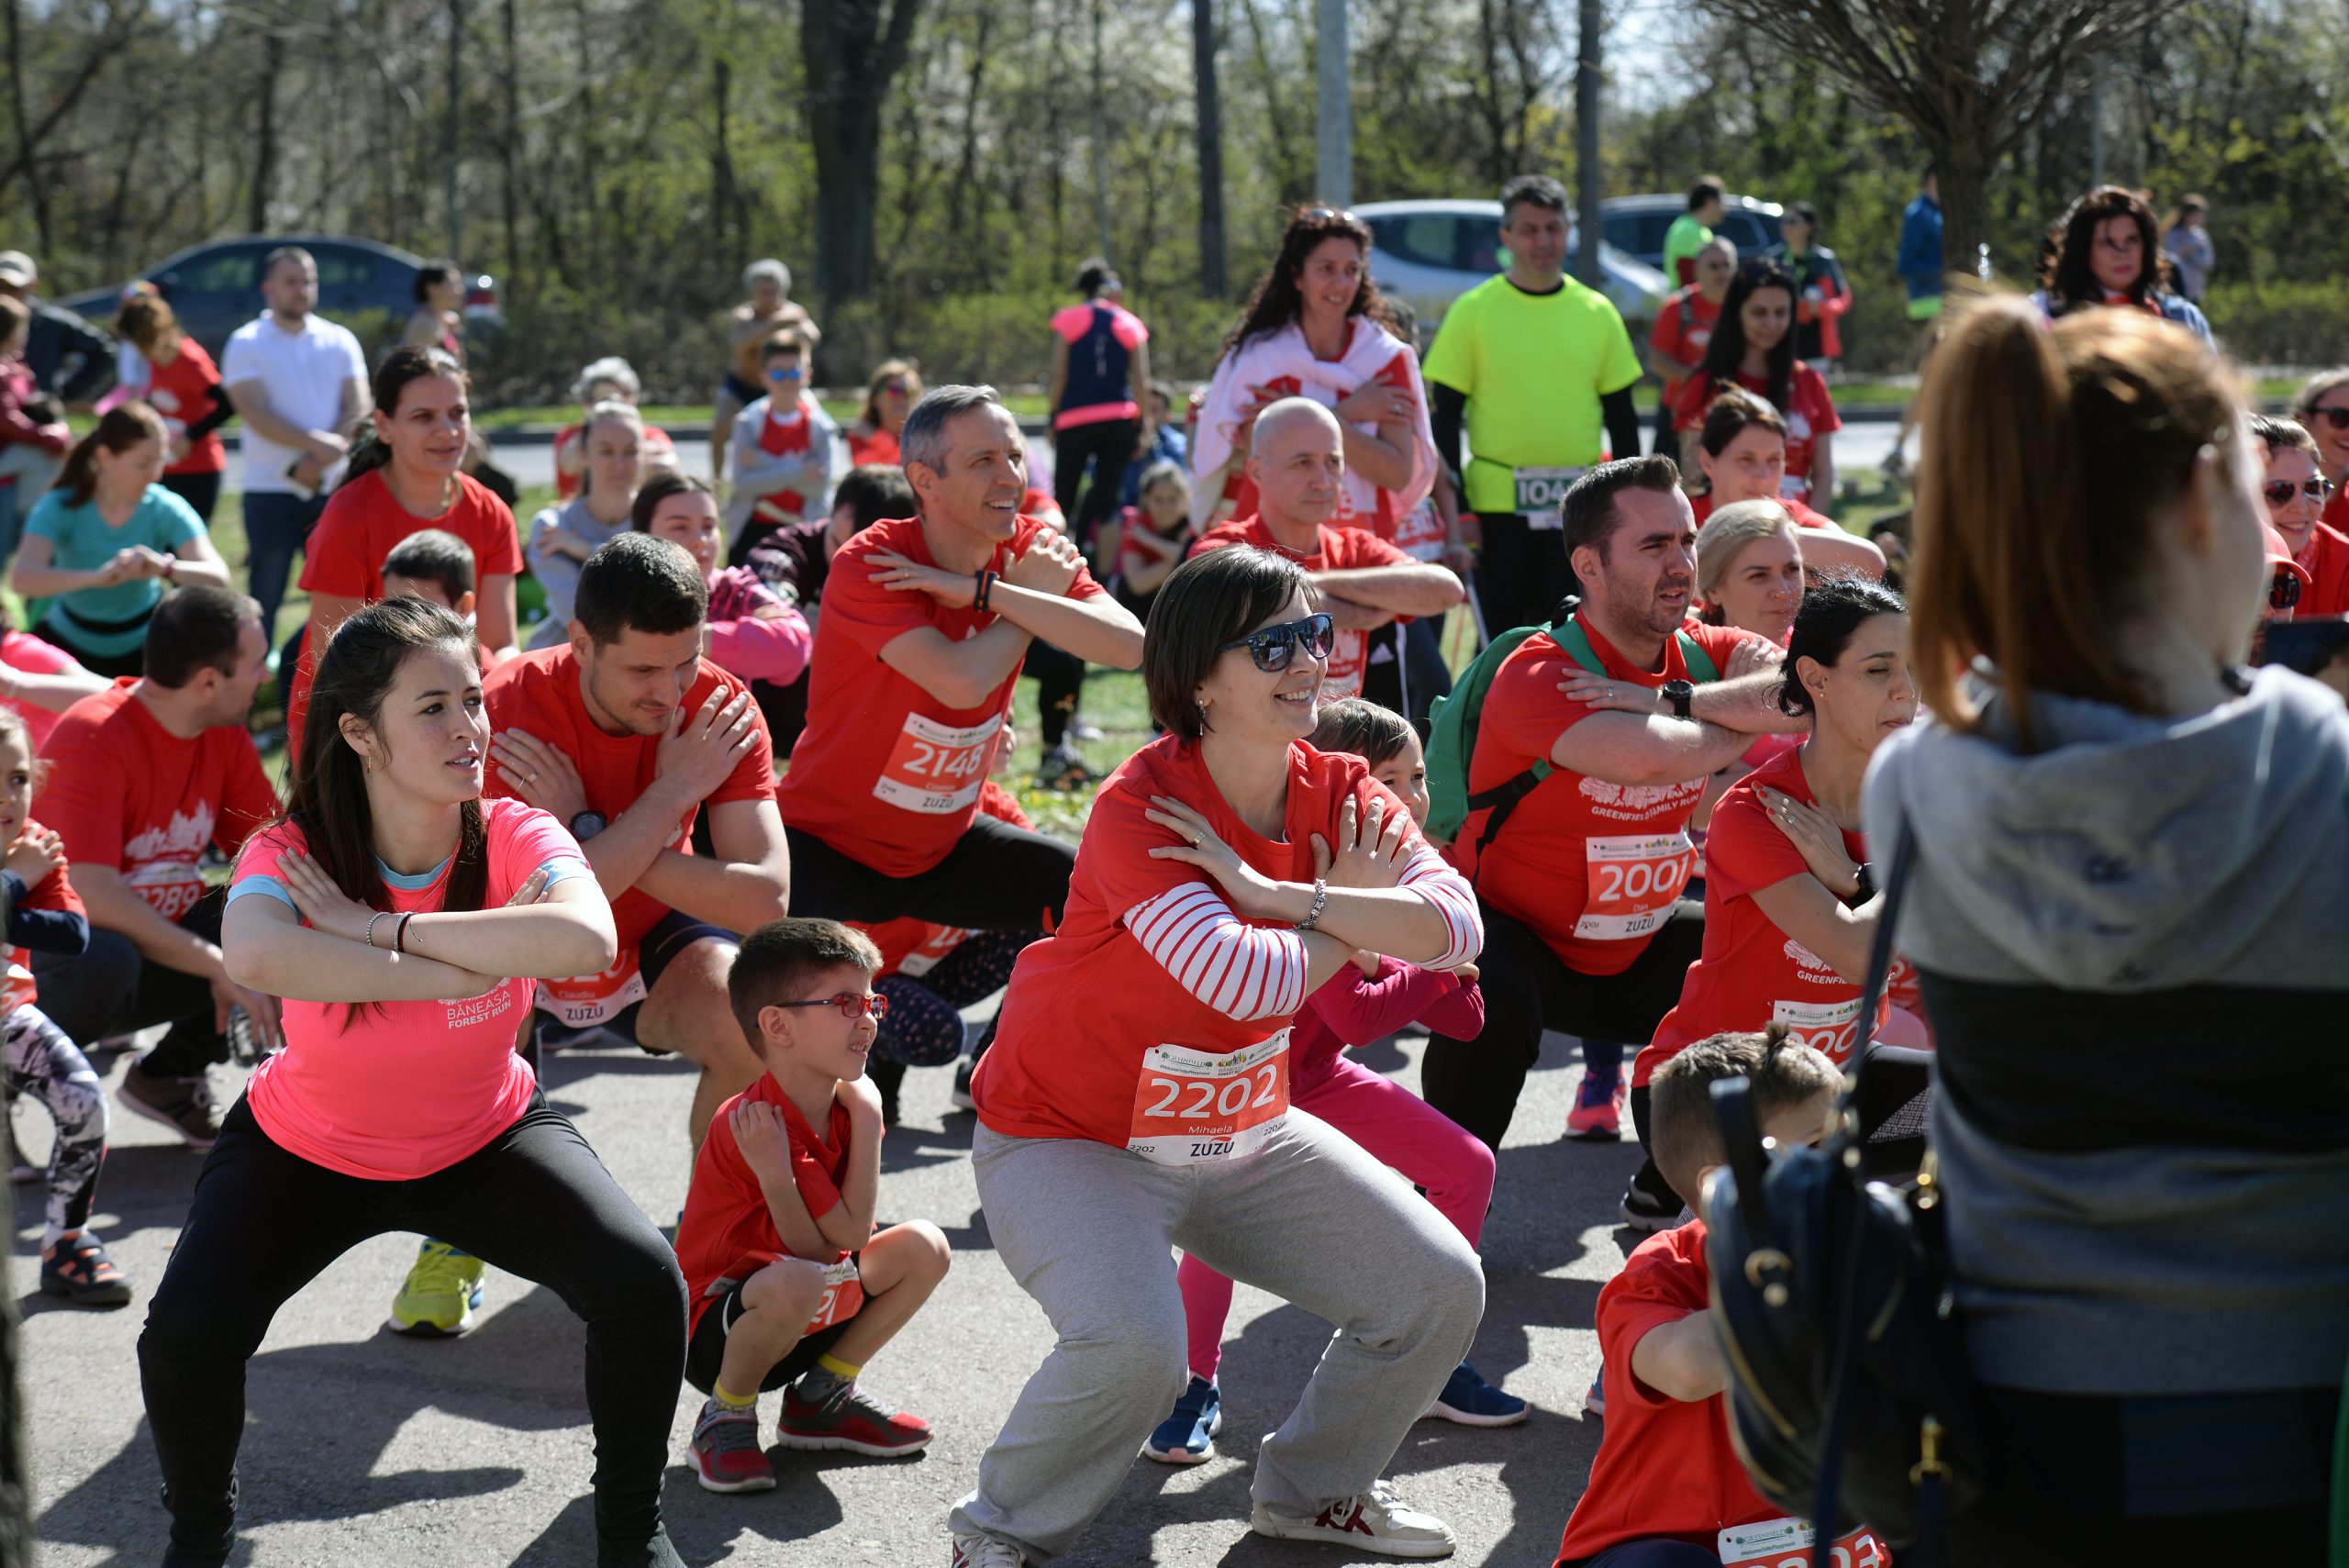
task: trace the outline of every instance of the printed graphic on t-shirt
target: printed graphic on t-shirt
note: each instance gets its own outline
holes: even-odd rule
[[[200,799],[192,811],[175,812],[167,826],[149,828],[127,839],[122,849],[123,881],[150,903],[165,919],[175,921],[200,899],[206,889],[197,863],[206,845],[212,840],[217,815],[213,803]]]

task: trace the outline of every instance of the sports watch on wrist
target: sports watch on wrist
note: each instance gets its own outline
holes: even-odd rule
[[[1692,705],[1695,689],[1693,684],[1685,679],[1664,682],[1659,689],[1670,704],[1673,715],[1685,720],[1692,716]]]
[[[1859,862],[1856,867],[1854,891],[1843,900],[1849,907],[1857,908],[1875,896],[1877,891],[1873,880],[1871,868],[1868,862]]]
[[[603,831],[608,825],[607,817],[592,810],[584,810],[571,817],[568,827],[574,840],[583,844]]]

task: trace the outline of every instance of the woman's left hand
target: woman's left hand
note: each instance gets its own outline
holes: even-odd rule
[[[1145,817],[1171,831],[1184,842],[1151,849],[1151,857],[1178,861],[1204,869],[1221,887],[1235,912],[1249,918],[1278,918],[1273,906],[1282,885],[1252,868],[1210,827],[1204,816],[1186,805],[1166,796],[1153,796]]]
[[[347,896],[309,854],[296,851],[281,856],[277,869],[300,914],[315,930],[349,940],[364,942],[371,921],[385,932],[382,945],[388,951],[389,933],[385,924],[393,917]]]
[[[1557,689],[1570,700],[1595,710],[1629,712],[1648,715],[1660,715],[1667,710],[1659,688],[1653,688],[1577,669],[1557,684]]]
[[[1856,894],[1859,884],[1858,867],[1844,851],[1841,827],[1824,813],[1777,790],[1765,787],[1757,791],[1776,825],[1801,854],[1814,875],[1839,897],[1847,898]]]

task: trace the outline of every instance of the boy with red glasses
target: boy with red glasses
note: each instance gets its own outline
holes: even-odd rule
[[[702,1486],[718,1493],[773,1489],[776,1479],[758,1440],[754,1401],[761,1391],[785,1390],[775,1440],[780,1447],[893,1457],[918,1451],[932,1440],[929,1424],[876,1401],[856,1383],[863,1364],[907,1324],[946,1274],[952,1256],[937,1227],[917,1220],[874,1231],[883,1127],[880,1098],[863,1073],[887,1001],[872,991],[882,956],[865,935],[828,919],[783,918],[762,927],[744,940],[728,978],[730,1005],[766,1071],[718,1111],[698,1155],[675,1243],[691,1303],[686,1379],[709,1396],[695,1425],[691,1455]]]

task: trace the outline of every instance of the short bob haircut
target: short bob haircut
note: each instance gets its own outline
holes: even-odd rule
[[[1196,695],[1229,643],[1247,635],[1282,612],[1301,589],[1309,604],[1319,603],[1304,569],[1285,558],[1250,547],[1234,545],[1208,550],[1180,564],[1165,580],[1149,610],[1141,669],[1152,717],[1163,728],[1194,744],[1206,733],[1204,716]]]

